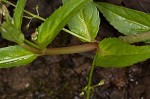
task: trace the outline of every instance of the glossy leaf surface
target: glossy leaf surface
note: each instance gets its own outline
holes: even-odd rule
[[[150,46],[138,46],[130,45],[116,38],[107,38],[109,39],[105,39],[99,43],[99,49],[96,54],[95,59],[95,65],[105,67],[118,67],[116,68],[122,67],[129,66],[135,63],[137,63],[145,60],[149,58],[150,58]]]
[[[88,4],[90,0],[70,0],[70,1],[66,3],[52,14],[51,16],[47,18],[43,24],[37,28],[37,31],[36,31],[38,35],[37,36],[37,41],[36,39],[37,44],[39,44],[42,48],[43,49],[50,43],[67,23],[68,21],[84,7]]]
[[[18,66],[24,65],[32,62],[32,61],[38,56],[29,51],[22,48],[23,47],[17,46],[11,46],[9,47],[1,48],[0,51],[0,68],[4,68]]]
[[[27,0],[18,0],[15,10],[13,17],[14,21],[14,24],[17,29],[21,30],[21,26],[23,17],[23,11]]]
[[[110,22],[110,24],[120,32],[126,35],[128,35],[140,33],[150,31],[150,14],[149,14],[142,12],[130,9],[123,7],[117,6],[112,4],[101,2],[99,2],[96,4],[98,8],[102,13],[106,19]]]
[[[70,30],[73,31],[71,34],[79,38],[84,41],[88,42],[92,42],[95,38],[97,34],[99,29],[100,21],[99,12],[93,2],[92,1],[83,9],[69,21],[68,25]]]
[[[24,36],[20,30],[16,29],[17,28],[13,26],[15,25],[11,25],[13,24],[7,22],[3,22],[3,23],[0,28],[0,31],[2,35],[2,37],[8,40],[18,43],[22,43],[24,40]]]

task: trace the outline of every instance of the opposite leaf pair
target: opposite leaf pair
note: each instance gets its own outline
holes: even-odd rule
[[[6,21],[2,23],[0,27],[0,31],[2,35],[2,37],[13,42],[14,42],[20,45],[13,46],[5,47],[0,49],[0,68],[3,68],[17,66],[27,64],[33,61],[37,56],[36,54],[32,53],[32,52],[25,49],[20,46],[18,46],[24,44],[24,38],[25,40],[23,33],[21,31],[21,27],[23,14],[23,10],[26,2],[26,0],[19,0],[16,6],[15,12],[14,13],[13,18],[10,17],[6,7],[4,6],[2,6],[2,12],[5,20]]]
[[[13,18],[13,20],[5,15],[5,22],[3,22],[0,28],[1,33],[4,38],[11,41],[15,42],[19,45],[3,48],[0,49],[0,53],[4,53],[0,58],[0,67],[3,68],[22,65],[27,64],[31,62],[39,55],[44,55],[41,54],[52,41],[58,34],[67,23],[69,27],[68,33],[72,34],[80,39],[85,42],[94,42],[96,36],[98,32],[98,28],[100,23],[99,13],[97,8],[101,11],[104,16],[117,30],[126,35],[141,34],[150,30],[150,15],[145,13],[125,8],[106,3],[100,2],[96,3],[90,0],[64,0],[63,6],[59,8],[51,15],[44,21],[44,23],[39,26],[36,31],[37,35],[37,39],[34,40],[35,44],[27,41],[24,37],[23,33],[21,32],[22,16],[26,0],[18,0],[18,1]],[[109,67],[123,67],[128,66],[133,64],[150,58],[149,52],[149,46],[142,46],[140,47],[131,45],[123,41],[116,38],[108,38],[99,43],[99,47],[96,54],[94,64],[98,66]],[[39,50],[38,54],[35,50]]]
[[[40,25],[37,29],[36,33],[38,33],[37,38],[34,44],[30,42],[25,42],[23,41],[28,41],[24,39],[24,35],[20,32],[21,30],[22,19],[23,15],[23,11],[25,4],[26,0],[18,0],[12,20],[9,17],[8,19],[9,13],[8,15],[4,14],[5,20],[5,21],[7,21],[2,23],[0,28],[2,36],[2,37],[6,39],[14,42],[20,45],[22,47],[13,46],[0,49],[1,53],[7,50],[4,55],[0,57],[0,67],[3,68],[17,66],[27,64],[29,63],[38,56],[37,51],[35,52],[31,49],[35,49],[35,46],[37,49],[35,50],[39,50],[40,54],[39,52],[40,55],[42,51],[44,51],[48,44],[52,43],[51,42],[61,30],[75,14],[76,14],[90,2],[92,0],[71,0],[65,4],[57,10],[45,20],[43,24]],[[23,59],[18,59],[21,57],[27,56],[26,55],[31,57],[27,57]],[[22,52],[18,51],[18,50],[22,49],[23,50]],[[11,51],[13,47],[13,53]],[[14,53],[17,55],[14,55],[12,54]],[[10,58],[5,58],[7,56]],[[11,21],[10,23],[9,18]],[[3,1],[6,2],[8,1]],[[30,53],[25,53],[28,52]],[[21,54],[24,53],[26,54]],[[14,62],[9,62],[12,61]],[[11,53],[12,55],[10,55]],[[26,43],[28,44],[25,44]],[[30,54],[32,55],[29,55]],[[16,60],[17,59],[19,60]],[[13,61],[14,60],[16,61]]]

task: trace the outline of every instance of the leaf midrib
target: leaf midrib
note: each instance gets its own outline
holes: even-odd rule
[[[105,51],[104,54],[99,54],[102,56],[126,56],[139,55],[146,54],[150,53],[150,50],[149,52],[136,54],[137,53],[124,54],[105,54]]]
[[[116,16],[118,16],[131,22],[145,27],[150,28],[150,26],[148,26],[139,22],[130,20],[131,19],[126,18],[119,14],[117,14],[113,11],[108,9],[107,7],[101,6],[103,8],[112,13]],[[124,12],[126,13],[125,10]]]
[[[14,58],[6,60],[4,60],[0,61],[0,64],[12,62],[18,60],[20,60],[28,58],[34,55],[35,54],[28,54],[30,55],[26,55]]]
[[[87,24],[86,26],[86,22],[83,14],[83,10],[82,9],[81,13],[83,20],[83,24],[86,31],[85,32],[88,39],[86,40],[91,41],[91,37]]]

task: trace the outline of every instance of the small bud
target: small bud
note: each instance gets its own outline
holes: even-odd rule
[[[38,32],[34,32],[31,36],[31,38],[33,41],[37,40],[37,38]]]

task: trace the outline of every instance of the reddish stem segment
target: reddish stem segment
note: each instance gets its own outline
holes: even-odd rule
[[[98,43],[96,42],[92,43],[82,45],[72,46],[66,47],[54,48],[50,48],[45,50],[42,55],[53,55],[56,54],[54,55],[61,54],[67,54],[78,53],[92,51],[97,49],[98,47]]]

